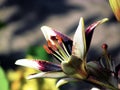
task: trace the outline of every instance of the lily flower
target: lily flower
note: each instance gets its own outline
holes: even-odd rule
[[[60,62],[58,63],[50,62],[43,60],[36,60],[20,59],[15,62],[15,64],[29,67],[34,68],[41,71],[40,73],[35,74],[31,74],[31,75],[27,77],[27,79],[40,78],[62,78],[57,82],[57,86],[63,85],[64,84],[70,81],[76,81],[83,80],[89,82],[91,82],[98,85],[102,85],[104,87],[109,88],[114,90],[117,89],[108,84],[106,86],[106,83],[99,81],[100,79],[105,78],[106,78],[106,70],[104,75],[101,70],[98,70],[103,67],[104,66],[99,65],[96,65],[99,63],[93,62],[88,62],[86,61],[86,57],[90,44],[94,30],[97,26],[103,23],[108,20],[107,18],[103,19],[92,24],[86,29],[84,29],[84,22],[83,18],[80,18],[79,24],[73,38],[73,40],[60,32],[59,32],[52,28],[47,26],[42,26],[41,29],[47,41],[47,45],[44,45],[44,49],[46,50],[48,54],[50,54],[54,57]],[[98,77],[98,74],[103,74],[102,77]],[[101,69],[104,70],[104,69],[105,68]],[[95,78],[90,78],[93,77]],[[100,66],[100,68],[98,67]]]
[[[112,9],[115,16],[118,21],[120,21],[120,0],[109,0],[109,3]]]

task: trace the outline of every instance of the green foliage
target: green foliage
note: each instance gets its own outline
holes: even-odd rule
[[[0,28],[2,28],[6,26],[6,24],[0,21]]]
[[[9,90],[9,86],[8,81],[6,78],[4,70],[0,67],[0,90]]]
[[[29,55],[33,57],[35,59],[40,59],[44,60],[51,61],[51,56],[45,51],[43,47],[39,46],[33,46],[29,48],[27,52],[27,55]]]

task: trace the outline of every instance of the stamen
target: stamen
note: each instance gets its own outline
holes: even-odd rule
[[[57,40],[56,36],[51,36],[50,39],[54,41],[58,41]]]
[[[54,36],[51,36],[51,39],[54,43],[54,45],[52,44],[50,40],[48,40],[48,48],[49,48],[54,52],[54,56],[62,60],[63,61],[64,60],[68,60],[69,56],[70,56],[68,52],[67,53],[67,48],[66,50],[64,43],[63,45],[62,38],[58,35]]]
[[[106,68],[111,70],[112,72],[113,70],[113,64],[112,66],[113,63],[110,56],[109,55],[107,51],[108,45],[106,44],[104,44],[102,45],[103,51],[104,54],[103,54],[105,58],[106,62]]]
[[[64,57],[59,53],[58,49],[55,45],[51,45],[53,44],[48,40],[48,47],[47,48],[45,47],[47,50],[49,54],[49,51],[53,52],[51,54],[61,61],[65,60],[64,59]],[[56,43],[55,42],[55,44],[56,44]]]
[[[62,47],[59,45],[57,45],[58,49],[58,52],[63,56],[64,60],[68,60],[69,58]]]
[[[62,44],[63,48],[66,53],[69,58],[70,56],[70,55],[67,50],[63,42]]]
[[[43,47],[46,51],[48,54],[53,54],[53,52],[45,45],[43,45]]]
[[[56,35],[56,37],[58,41],[59,45],[60,44],[64,41],[62,39],[59,35]]]
[[[52,55],[58,59],[58,60],[63,61],[64,58],[60,56],[58,52],[51,50],[51,48],[49,48],[45,45],[43,46],[47,53]]]
[[[60,62],[64,61],[64,58],[63,60],[61,56],[60,58],[60,56],[56,54],[51,54],[56,58],[58,59],[56,60],[62,61]]]
[[[107,50],[108,46],[107,44],[103,44],[102,47],[104,50]]]
[[[48,40],[47,44],[48,42],[48,47],[52,48],[53,51],[57,51],[57,47],[54,45]]]
[[[61,46],[63,48],[63,52],[64,50],[65,52],[69,58],[70,56],[66,48],[62,39],[59,35],[56,36],[58,40],[58,42]]]
[[[64,57],[61,55],[59,51],[53,51],[55,52],[55,56],[56,55],[62,59],[62,61],[64,61]]]
[[[57,46],[59,46],[56,41],[55,45],[51,45],[53,44],[49,41],[48,42],[48,46],[52,51],[56,53],[58,57],[62,57],[60,58],[63,59],[64,61],[64,59],[63,55],[60,54],[59,49]],[[60,56],[58,56],[58,55],[59,55]]]

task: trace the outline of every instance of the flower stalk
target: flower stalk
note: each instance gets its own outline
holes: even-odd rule
[[[119,90],[119,89],[113,86],[102,82],[94,79],[92,78],[88,78],[86,81],[93,83],[102,87],[109,88],[107,89],[114,90]]]

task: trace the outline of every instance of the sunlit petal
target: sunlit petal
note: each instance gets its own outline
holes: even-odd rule
[[[88,51],[92,37],[94,30],[97,26],[109,20],[107,19],[109,18],[105,18],[92,24],[85,30],[86,41],[87,49]]]
[[[38,70],[45,71],[60,71],[61,69],[62,68],[58,65],[47,61],[39,60],[31,60],[25,59],[21,59],[19,60],[18,60],[14,63],[17,65],[19,65],[29,67],[34,68]]]
[[[26,59],[20,59],[16,61],[15,64],[18,65],[19,65],[27,67],[34,68],[38,70],[39,70],[39,64],[36,62],[32,60]]]
[[[42,26],[41,29],[44,35],[46,40],[50,40],[52,43],[53,44],[55,43],[51,40],[51,36],[56,36],[56,34],[53,30],[53,29],[47,26]]]
[[[70,42],[68,41],[72,42],[72,40],[70,38],[63,34],[48,26],[42,26],[41,29],[46,39],[47,40],[51,40],[52,35],[53,36],[57,36],[57,35],[61,37],[62,38],[64,42]],[[53,44],[54,44],[54,43],[53,42]]]
[[[66,77],[66,74],[62,72],[39,72],[41,73],[33,74],[28,76],[27,79],[40,78],[59,78]]]
[[[86,44],[85,35],[84,26],[84,22],[83,18],[80,18],[79,24],[75,33],[74,38],[73,36],[73,41],[72,54],[74,56],[76,56],[82,59],[82,61],[85,56],[86,52]]]

